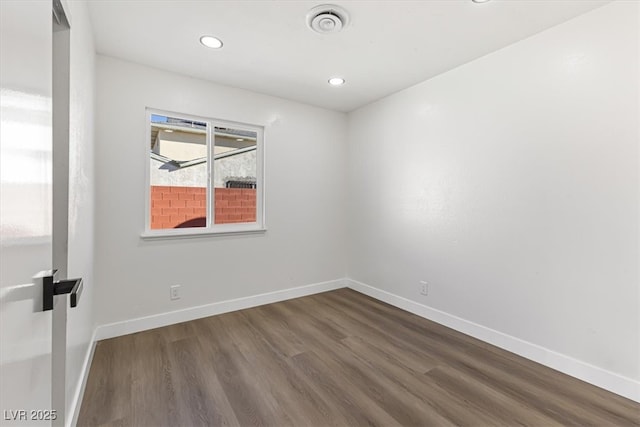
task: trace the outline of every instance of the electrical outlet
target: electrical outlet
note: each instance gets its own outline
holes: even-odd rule
[[[428,295],[428,283],[425,281],[420,281],[420,294],[425,296]]]
[[[170,298],[171,300],[175,300],[180,299],[180,285],[173,285],[171,286],[170,287]]]

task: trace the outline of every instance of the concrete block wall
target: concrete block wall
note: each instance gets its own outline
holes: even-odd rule
[[[207,196],[205,187],[161,186],[151,186],[151,229],[162,229],[184,227],[188,221],[188,226],[195,227],[202,227],[206,225]],[[256,218],[256,189],[249,189],[214,188],[215,202],[215,224],[246,222],[254,222]]]
[[[256,222],[256,189],[243,189],[215,188],[215,224],[243,222]]]

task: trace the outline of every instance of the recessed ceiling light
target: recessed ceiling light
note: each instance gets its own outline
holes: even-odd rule
[[[475,3],[485,3],[491,0],[471,0]]]
[[[164,132],[171,133],[174,131],[170,129],[165,129]]]
[[[345,79],[338,77],[333,77],[328,80],[328,83],[333,86],[340,86],[344,84],[345,83]]]
[[[245,140],[242,138],[237,138],[236,141],[241,142]]]
[[[213,36],[211,36],[205,35],[200,38],[200,42],[205,46],[210,48],[217,49],[222,48],[223,44],[221,40]]]

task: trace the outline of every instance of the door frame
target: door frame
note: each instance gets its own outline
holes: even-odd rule
[[[52,265],[58,272],[58,277],[66,280],[68,268],[68,228],[69,205],[69,151],[70,117],[70,21],[62,0],[52,0],[52,175]],[[65,426],[67,414],[66,388],[67,330],[67,295],[54,296],[54,306],[52,316],[51,391],[52,409],[56,410],[57,416],[53,421],[52,426]]]

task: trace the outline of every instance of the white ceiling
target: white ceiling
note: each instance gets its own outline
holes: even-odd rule
[[[268,0],[244,1],[90,0],[89,5],[98,53],[107,55],[219,83],[346,112],[439,74],[607,3],[607,0],[496,0],[480,4],[467,0],[379,1],[278,1]],[[312,7],[324,3],[338,4],[350,12],[351,22],[345,30],[337,34],[321,35],[307,29],[305,16]],[[205,34],[215,35],[223,40],[225,46],[219,50],[206,49],[199,42],[199,37]],[[327,78],[337,75],[344,77],[348,83],[341,87],[329,87]]]

